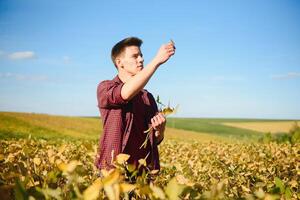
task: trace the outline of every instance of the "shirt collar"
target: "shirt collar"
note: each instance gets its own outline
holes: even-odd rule
[[[119,77],[118,75],[112,80],[118,83],[123,83]]]

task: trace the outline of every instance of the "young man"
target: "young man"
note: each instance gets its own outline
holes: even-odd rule
[[[130,158],[127,162],[130,164],[138,165],[138,160],[147,157],[147,166],[151,169],[159,169],[159,158],[157,146],[163,139],[166,122],[164,115],[158,112],[156,103],[151,93],[143,89],[151,77],[161,64],[165,63],[175,52],[175,48],[172,42],[161,46],[153,60],[144,68],[143,64],[144,60],[140,49],[142,42],[139,38],[133,37],[129,37],[119,42],[112,48],[111,55],[112,60],[118,71],[118,75],[112,80],[103,81],[98,85],[97,92],[98,106],[100,111],[103,124],[103,132],[99,144],[99,151],[96,160],[96,166],[100,169],[113,169],[112,162],[119,153],[129,154]],[[147,133],[143,132],[151,127],[149,140],[145,146],[140,148],[146,139]]]

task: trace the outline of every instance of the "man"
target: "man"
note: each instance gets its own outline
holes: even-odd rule
[[[150,169],[160,169],[157,145],[163,140],[166,120],[163,114],[158,112],[156,103],[151,93],[143,89],[149,80],[161,64],[165,63],[175,52],[175,48],[172,42],[161,46],[153,60],[144,68],[143,64],[144,60],[140,49],[142,42],[139,38],[133,37],[129,37],[119,42],[112,48],[111,55],[112,60],[118,71],[118,75],[112,80],[103,81],[98,85],[97,92],[98,106],[101,114],[103,125],[103,132],[99,144],[99,152],[96,161],[96,166],[100,169],[109,169],[113,168],[112,162],[119,153],[123,153],[131,155],[127,163],[131,164],[138,165],[138,160],[146,157],[147,165]],[[141,147],[146,139],[147,133],[143,132],[148,129],[150,130],[149,142],[143,147]]]

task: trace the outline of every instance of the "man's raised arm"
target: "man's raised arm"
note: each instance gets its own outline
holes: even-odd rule
[[[157,54],[151,62],[143,69],[134,76],[124,83],[124,84],[121,90],[121,95],[124,100],[128,101],[132,99],[140,90],[142,90],[156,70],[160,65],[164,63],[175,53],[175,49],[174,44],[171,42],[169,43],[161,46]]]

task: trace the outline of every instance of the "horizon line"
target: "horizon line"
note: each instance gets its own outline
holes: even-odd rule
[[[299,119],[291,118],[266,118],[256,117],[258,118],[250,117],[180,117],[173,116],[167,118],[184,119],[234,119],[253,120],[264,120],[283,121],[300,121],[300,117]],[[32,114],[48,115],[52,116],[69,117],[73,117],[92,118],[101,118],[101,116],[83,115],[70,115],[56,114],[37,112],[31,112],[13,111],[6,111],[0,110],[0,113],[13,113]]]

